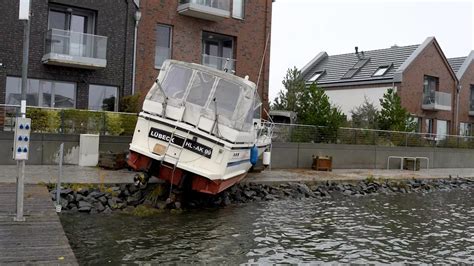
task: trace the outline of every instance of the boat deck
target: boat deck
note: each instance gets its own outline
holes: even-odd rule
[[[16,210],[16,184],[0,184],[0,265],[9,264],[63,264],[78,265],[77,261],[66,236],[48,192],[47,188],[41,185],[25,185],[24,214],[26,222],[13,222]]]

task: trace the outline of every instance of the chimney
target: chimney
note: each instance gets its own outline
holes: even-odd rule
[[[359,47],[355,46],[355,54],[358,55],[358,48]]]

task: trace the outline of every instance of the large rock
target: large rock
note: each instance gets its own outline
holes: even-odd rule
[[[97,199],[101,202],[101,203],[105,205],[106,203],[107,205],[107,198],[104,196],[101,197]]]
[[[92,208],[92,205],[88,202],[84,201],[80,201],[78,204],[78,211],[81,212],[90,212]]]
[[[104,196],[106,194],[103,192],[98,191],[95,191],[91,192],[88,196],[88,197],[92,197],[97,199]]]
[[[139,205],[142,199],[142,195],[143,196],[141,191],[139,190],[133,194],[127,197],[127,205],[131,205],[134,206]]]
[[[256,196],[257,193],[255,191],[251,190],[245,190],[243,193],[246,197],[250,199]]]
[[[98,203],[97,201],[94,205],[93,203],[93,206],[98,212],[101,212],[105,210],[105,208],[99,200]]]

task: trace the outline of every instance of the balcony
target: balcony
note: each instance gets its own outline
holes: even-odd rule
[[[184,15],[198,18],[213,21],[218,21],[222,20],[226,18],[230,18],[230,0],[180,0],[177,9],[178,13]]]
[[[428,94],[424,94],[423,97],[422,109],[427,110],[431,110],[435,111],[442,110],[447,111],[451,111],[451,94],[449,93],[441,92],[437,91],[433,91]]]
[[[203,54],[202,57],[202,63],[203,65],[218,69],[223,71],[226,69],[231,73],[236,70],[235,69],[236,61],[237,60],[228,58],[214,56],[205,54]]]
[[[88,69],[98,69],[105,68],[107,63],[106,57],[107,51],[107,37],[95,35],[56,29],[50,29],[45,34],[45,52],[42,58],[43,64],[55,65]]]

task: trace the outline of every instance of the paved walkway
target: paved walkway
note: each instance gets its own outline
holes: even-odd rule
[[[260,173],[252,173],[242,182],[273,183],[278,183],[294,181],[316,182],[320,181],[333,180],[344,181],[363,180],[371,176],[375,178],[388,179],[408,179],[415,178],[419,179],[438,178],[461,177],[474,178],[474,168],[441,168],[439,169],[423,169],[419,171],[401,170],[365,169],[334,169],[332,172],[316,171],[309,169],[290,169],[266,170]]]
[[[452,169],[423,169],[419,171],[402,170],[364,169],[335,169],[331,172],[316,171],[309,169],[292,169],[266,170],[260,173],[251,173],[243,182],[274,182],[305,181],[346,180],[362,180],[370,176],[375,178],[390,179],[431,178],[465,177],[474,177],[474,168],[454,168]],[[69,165],[63,167],[63,178],[62,182],[67,183],[131,183],[136,172],[125,170],[106,170],[95,167],[85,167]],[[56,183],[58,175],[58,166],[50,165],[27,165],[25,172],[25,181],[30,184],[45,183]],[[0,183],[15,183],[17,174],[17,165],[0,165]]]
[[[132,183],[135,172],[125,170],[107,170],[96,167],[83,167],[75,165],[65,165],[63,168],[63,172],[62,183]],[[44,183],[56,183],[59,173],[58,165],[26,165],[25,172],[25,183],[33,184]],[[17,165],[0,165],[0,183],[15,183],[17,175],[18,169]]]
[[[77,265],[76,259],[66,237],[52,201],[46,187],[39,185],[26,185],[25,189],[24,212],[25,222],[14,222],[13,219],[15,215],[16,205],[16,190],[14,184],[0,184],[0,265],[10,264],[15,265],[33,264],[50,265],[66,264],[73,265]]]

